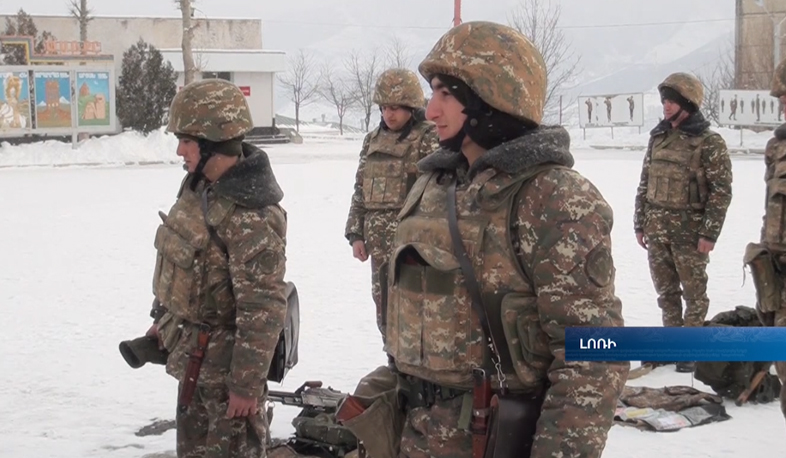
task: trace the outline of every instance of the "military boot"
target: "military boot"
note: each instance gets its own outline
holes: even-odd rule
[[[676,363],[676,369],[675,367],[676,372],[685,373],[690,373],[694,372],[695,368],[695,362],[680,361]]]

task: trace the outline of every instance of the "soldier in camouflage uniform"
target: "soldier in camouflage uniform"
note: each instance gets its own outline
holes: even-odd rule
[[[456,208],[458,233],[467,251],[499,351],[499,373],[491,367],[493,391],[505,387],[512,395],[541,398],[534,408],[540,418],[510,427],[522,434],[534,430],[531,458],[564,457],[597,458],[601,455],[629,369],[628,362],[578,362],[565,360],[565,328],[571,326],[623,326],[621,303],[615,294],[615,271],[611,250],[612,210],[593,184],[572,168],[574,160],[569,150],[569,134],[561,127],[541,126],[547,82],[543,57],[529,40],[510,27],[488,22],[467,22],[451,29],[438,41],[418,69],[434,90],[425,113],[437,126],[441,149],[418,162],[422,174],[413,187],[401,212],[390,259],[386,351],[393,357],[400,379],[404,423],[399,457],[472,457],[472,435],[468,430],[472,402],[473,368],[488,368],[492,356],[468,288],[469,281],[451,244],[450,208]],[[455,204],[448,206],[451,189],[455,189]]]
[[[757,291],[758,299],[756,309],[764,326],[786,326],[786,281],[784,273],[786,269],[786,197],[786,123],[774,130],[774,137],[767,143],[765,151],[765,164],[766,202],[760,245],[751,244],[746,251],[745,260],[751,267]],[[786,115],[786,59],[776,67],[772,83],[771,96],[778,98]],[[782,411],[786,418],[786,362],[776,362],[775,366],[782,385],[780,397]],[[768,272],[771,278],[758,272]]]
[[[643,163],[643,167],[635,201],[634,228],[639,245],[647,249],[652,280],[658,296],[658,304],[662,311],[662,324],[670,327],[703,325],[709,306],[709,300],[706,292],[708,279],[706,271],[709,256],[720,234],[732,196],[732,168],[725,142],[719,134],[709,129],[710,124],[699,111],[703,98],[703,85],[695,76],[684,73],[676,73],[667,77],[659,86],[665,119],[653,129]],[[679,372],[693,372],[694,363],[681,362],[676,365]],[[684,317],[682,303],[683,297],[685,301]]]
[[[169,354],[165,371],[179,381],[179,393],[183,393],[189,356],[195,350],[200,330],[209,332],[209,340],[196,383],[196,390],[185,412],[178,406],[177,419],[177,457],[264,457],[267,423],[264,402],[267,389],[266,378],[274,349],[283,326],[287,309],[284,278],[285,266],[286,214],[279,204],[283,196],[265,153],[241,140],[253,127],[248,104],[240,89],[227,81],[211,79],[188,84],[172,100],[167,131],[174,133],[179,140],[177,155],[183,157],[187,171],[176,201],[157,230],[154,244],[157,254],[153,285],[155,300],[152,315],[156,321],[147,334],[159,337],[160,344]]]
[[[438,148],[438,141],[433,124],[424,119],[425,99],[417,75],[407,69],[389,69],[381,74],[376,84],[373,102],[379,105],[382,118],[379,126],[365,137],[361,151],[345,234],[353,250],[353,256],[363,262],[371,257],[372,283],[372,295],[376,308],[377,324],[384,338],[381,316],[380,269],[388,260],[390,245],[396,226],[396,217],[417,175],[416,162]]]

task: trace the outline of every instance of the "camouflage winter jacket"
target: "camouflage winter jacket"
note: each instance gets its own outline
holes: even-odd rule
[[[531,454],[533,458],[560,456],[600,457],[629,368],[629,362],[565,362],[565,328],[571,326],[623,326],[621,303],[615,295],[615,272],[611,252],[612,209],[592,183],[572,169],[568,132],[559,127],[539,129],[487,151],[469,167],[463,155],[445,150],[437,151],[418,163],[423,173],[412,189],[401,212],[388,274],[393,281],[388,290],[386,349],[401,372],[441,385],[467,390],[472,388],[472,368],[483,366],[489,357],[478,315],[474,310],[457,257],[453,255],[446,203],[449,184],[457,178],[456,202],[459,232],[475,271],[494,336],[501,346],[502,368],[511,392],[546,392]],[[544,164],[557,164],[563,167],[540,170]],[[499,386],[499,379],[494,375],[492,384]]]
[[[266,153],[245,143],[241,160],[207,188],[203,179],[191,190],[192,176],[186,177],[177,200],[157,230],[155,244],[157,254],[153,285],[153,293],[168,312],[159,320],[159,331],[170,354],[167,364],[167,373],[182,381],[189,353],[194,349],[198,323],[208,323],[213,330],[198,380],[199,386],[225,386],[234,393],[246,397],[257,397],[262,394],[273,352],[286,316],[285,273],[286,213],[278,204],[284,195],[277,183]],[[211,237],[207,224],[215,230],[215,238]]]
[[[786,253],[786,226],[784,226],[786,219],[786,123],[776,129],[773,137],[767,143],[765,151],[765,161],[766,169],[764,178],[766,183],[765,212],[761,234],[761,241],[770,248]]]
[[[439,148],[439,141],[433,122],[421,121],[414,125],[408,135],[401,139],[402,132],[395,132],[379,127],[366,135],[361,149],[355,184],[344,236],[352,243],[365,238],[364,229],[367,212],[372,211],[396,212],[400,210],[408,191],[417,176],[417,161]]]
[[[697,245],[699,236],[715,243],[720,235],[732,197],[732,168],[725,142],[720,135],[708,129],[709,124],[700,112],[695,112],[675,129],[665,120],[652,130],[649,146],[645,155],[635,202],[634,227],[636,232],[643,232],[650,241]]]

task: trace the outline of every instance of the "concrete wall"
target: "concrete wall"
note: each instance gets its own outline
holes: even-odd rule
[[[755,0],[737,0],[737,12],[735,58],[736,64],[736,85],[738,89],[769,89],[774,68],[773,51],[774,39],[773,35],[774,27],[773,18],[776,23],[786,18],[786,0],[764,0],[765,9],[757,5]],[[786,32],[786,20],[781,26],[782,37],[780,37],[781,49],[780,60],[786,58],[786,41],[783,36]]]
[[[97,16],[90,22],[88,30],[88,40],[101,42],[103,54],[115,54],[115,67],[119,76],[123,52],[142,39],[158,48],[180,48],[182,37],[182,22],[180,18],[153,18],[107,17]],[[193,44],[194,48],[211,49],[262,49],[261,19],[212,19],[208,20],[195,18],[197,25]],[[33,19],[39,32],[50,31],[56,39],[66,41],[79,40],[79,28],[77,20],[70,16],[42,16],[34,15]],[[16,16],[0,15],[0,24],[5,24],[6,18]]]

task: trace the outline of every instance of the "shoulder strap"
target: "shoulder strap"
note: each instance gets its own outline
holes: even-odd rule
[[[465,278],[467,288],[471,296],[472,302],[472,306],[478,315],[483,331],[486,343],[491,351],[494,365],[497,371],[501,374],[501,362],[499,350],[493,335],[491,332],[488,317],[483,302],[480,287],[478,283],[474,269],[471,262],[468,257],[459,232],[456,205],[456,193],[457,179],[454,178],[450,184],[448,190],[447,200],[449,229],[451,236],[454,255],[457,257]]]
[[[229,255],[227,246],[221,239],[218,235],[214,227],[208,223],[207,210],[207,194],[208,188],[205,188],[201,195],[201,207],[203,214],[204,221],[212,241],[215,243],[224,254],[227,260],[229,259]]]

